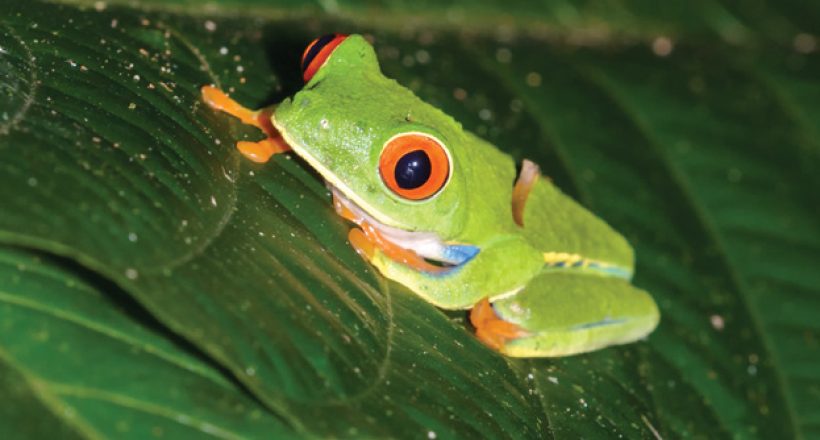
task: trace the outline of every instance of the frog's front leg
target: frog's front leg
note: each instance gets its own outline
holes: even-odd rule
[[[358,219],[346,217],[343,209],[339,214],[358,223],[360,228],[353,228],[348,236],[351,245],[386,277],[405,285],[432,304],[445,309],[454,310],[470,309],[485,297],[497,298],[519,290],[526,281],[536,275],[543,265],[543,256],[516,236],[510,236],[497,239],[485,246],[450,243],[445,244],[443,253],[453,257],[450,264],[445,264],[440,261],[429,261],[411,250],[403,248],[379,235],[379,230]],[[499,272],[506,276],[498,276]]]
[[[201,88],[203,100],[212,108],[229,114],[239,119],[245,124],[254,126],[260,129],[267,135],[266,139],[257,142],[245,141],[238,141],[236,145],[241,154],[250,160],[259,163],[265,163],[275,154],[290,151],[290,147],[271,123],[273,108],[266,108],[258,110],[251,110],[241,105],[232,99],[219,89],[209,85]]]
[[[539,260],[537,253],[531,253],[517,241],[511,240],[507,243],[496,244],[479,252],[477,256],[459,267],[436,266],[426,261],[413,252],[405,249],[394,249],[395,245],[383,241],[376,232],[369,232],[369,225],[360,223],[362,229],[354,228],[349,231],[348,239],[357,252],[379,269],[385,276],[400,282],[433,304],[446,309],[467,309],[471,307],[470,320],[476,331],[476,337],[489,347],[501,351],[509,341],[530,336],[530,332],[517,324],[501,319],[494,311],[489,298],[502,298],[520,290],[521,286],[515,284],[532,277],[542,264]],[[504,257],[509,255],[521,255],[521,261]],[[492,270],[498,270],[512,277],[500,277]]]

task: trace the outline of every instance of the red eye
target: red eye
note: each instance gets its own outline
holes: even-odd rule
[[[386,186],[399,196],[411,200],[423,200],[431,197],[440,191],[446,183],[450,172],[450,162],[447,153],[442,145],[435,139],[429,136],[417,133],[406,133],[391,138],[384,146],[379,163],[379,169],[382,179]]]
[[[348,35],[343,34],[327,34],[312,41],[305,50],[302,57],[301,66],[305,83],[309,81],[330,56],[333,51]]]

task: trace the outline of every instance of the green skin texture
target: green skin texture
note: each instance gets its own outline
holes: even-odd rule
[[[374,50],[362,36],[352,35],[343,41],[301,91],[277,106],[271,120],[290,146],[329,182],[380,223],[410,231],[435,232],[445,242],[478,246],[480,253],[457,270],[443,276],[420,271],[390,259],[377,250],[371,261],[384,276],[402,283],[428,301],[444,309],[468,309],[488,296],[498,317],[524,328],[530,335],[510,341],[500,351],[511,356],[529,357],[569,355],[636,340],[649,334],[659,322],[658,308],[649,294],[629,284],[634,262],[633,251],[625,239],[608,225],[555,188],[547,179],[537,179],[525,204],[523,228],[513,221],[511,203],[516,171],[512,158],[468,131],[448,115],[418,98],[410,90],[382,75]],[[405,200],[391,191],[380,178],[379,159],[384,145],[393,135],[417,131],[434,137],[447,147],[451,160],[451,176],[442,190],[433,197],[422,201]],[[547,267],[543,254],[549,252],[575,254],[621,269],[619,277],[593,268]]]

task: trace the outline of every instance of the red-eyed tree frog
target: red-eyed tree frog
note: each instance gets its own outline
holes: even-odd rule
[[[626,240],[601,220],[558,190],[533,162],[524,160],[519,174],[511,157],[467,130],[447,114],[421,100],[413,92],[382,74],[373,48],[362,36],[334,34],[320,37],[308,46],[301,61],[305,88],[275,106],[255,111],[246,109],[212,86],[202,87],[204,102],[264,131],[268,138],[258,142],[238,141],[237,148],[248,160],[263,163],[275,154],[292,151],[314,168],[327,182],[338,214],[355,224],[348,236],[350,244],[386,277],[403,284],[428,302],[447,310],[471,309],[470,320],[481,342],[511,357],[540,357],[569,355],[639,340],[649,334],[659,322],[659,310],[650,295],[630,284],[635,256]]]

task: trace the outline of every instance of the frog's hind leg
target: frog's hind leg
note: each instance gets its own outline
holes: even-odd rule
[[[266,134],[267,138],[257,142],[239,141],[236,145],[241,154],[250,160],[259,163],[265,163],[275,154],[290,151],[290,147],[271,123],[272,109],[268,108],[257,110],[248,109],[232,99],[221,90],[209,85],[201,87],[202,99],[213,109],[225,112],[239,119],[245,124],[257,127]]]
[[[659,314],[656,304],[646,292],[633,286],[626,280],[614,277],[556,271],[544,271],[529,282],[525,288],[515,294],[492,301],[492,309],[497,319],[523,329],[523,336],[506,339],[500,351],[513,357],[548,357],[563,356],[586,352],[612,345],[634,342],[650,333],[658,324]]]

